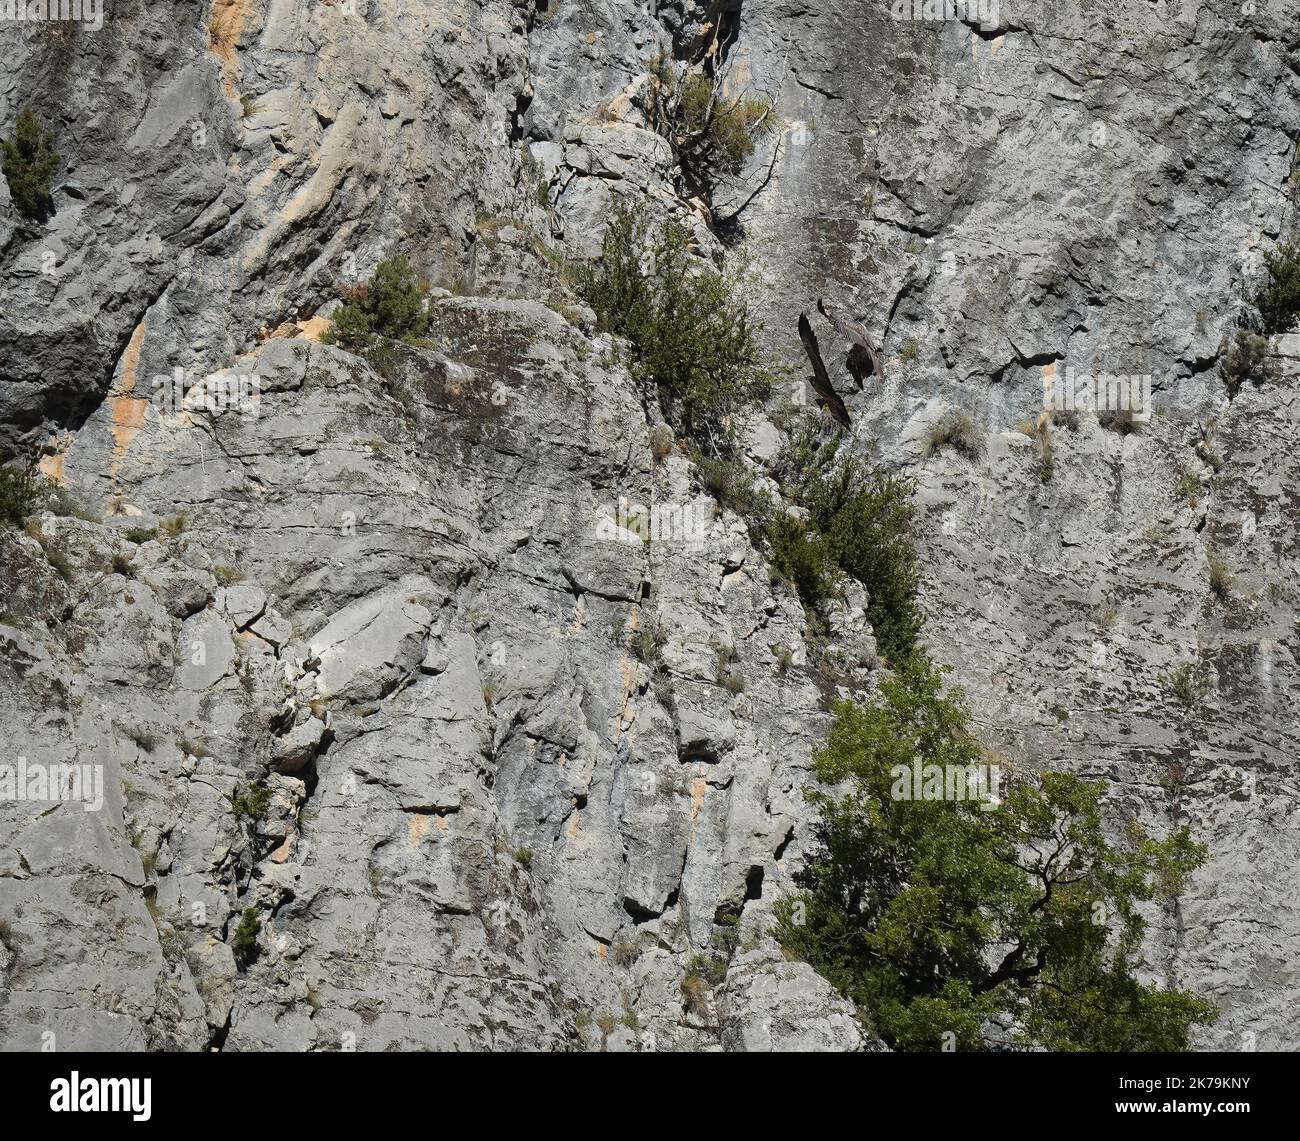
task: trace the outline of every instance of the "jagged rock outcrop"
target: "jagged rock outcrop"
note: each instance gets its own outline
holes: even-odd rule
[[[1296,567],[1293,379],[1227,396],[1215,367],[1251,258],[1292,224],[1300,14],[1275,5],[1006,5],[998,28],[893,20],[889,5],[499,0],[404,7],[363,0],[301,7],[231,0],[186,13],[123,10],[100,30],[4,28],[14,61],[0,82],[0,124],[30,103],[53,126],[64,164],[47,224],[17,220],[0,179],[0,452],[37,448],[64,501],[25,532],[0,532],[0,722],[12,753],[35,765],[99,765],[104,805],[0,802],[0,1048],[179,1049],[867,1049],[872,1035],[808,966],[783,960],[767,928],[808,836],[802,786],[829,719],[801,604],[768,570],[739,521],[702,491],[686,455],[651,447],[657,413],[629,373],[624,353],[566,287],[563,258],[594,253],[615,198],[646,199],[690,222],[705,254],[721,251],[708,222],[754,259],[748,281],[772,359],[802,369],[795,319],[825,296],[883,345],[885,382],[858,388],[827,325],[818,334],[853,423],[850,447],[916,478],[928,645],[971,695],[977,729],[1009,766],[1071,768],[1114,781],[1112,804],[1160,831],[1187,820],[1212,853],[1174,909],[1153,911],[1152,970],[1221,1004],[1204,1045],[1292,1049],[1300,904],[1296,894]],[[655,52],[709,43],[730,87],[775,98],[781,129],[709,203],[680,201],[669,142],[648,128],[642,97]],[[400,249],[436,284],[428,341],[402,348],[387,376],[319,339],[339,290]],[[1156,375],[1152,419],[1124,434],[1088,414],[1043,431],[1043,388],[1071,370]],[[870,688],[874,662],[861,598],[829,622],[858,688]],[[980,458],[929,448],[930,429],[957,408],[984,429]],[[725,983],[699,987],[697,957],[735,942]],[[250,907],[260,919],[255,953],[241,953],[236,929]],[[1205,691],[1189,705],[1170,680],[1186,665]],[[652,509],[669,525],[648,543],[630,523]],[[1208,552],[1231,568],[1231,588],[1211,589]],[[765,422],[751,436],[761,464],[778,433]],[[1295,339],[1281,341],[1289,377],[1300,372]]]

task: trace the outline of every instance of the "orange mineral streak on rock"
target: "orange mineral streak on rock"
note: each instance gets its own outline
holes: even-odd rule
[[[328,318],[321,316],[314,316],[306,321],[296,323],[297,331],[296,336],[316,342],[320,342],[333,323]]]
[[[271,854],[270,859],[277,864],[283,864],[288,860],[294,850],[296,838],[296,833],[291,833],[277,849]]]
[[[412,849],[417,848],[429,825],[429,819],[427,815],[420,814],[412,816],[408,823],[408,844]]]
[[[435,816],[437,826],[441,833],[448,834],[449,830],[449,826],[446,817],[442,815]]]
[[[707,789],[707,780],[703,776],[692,779],[690,787],[691,795],[691,827],[688,845],[693,844],[696,826]]]
[[[38,462],[38,468],[43,478],[48,482],[57,486],[64,486],[64,466],[65,456],[61,452],[51,455],[43,455]]]
[[[221,62],[223,74],[223,87],[227,96],[233,99],[238,97],[236,84],[240,77],[241,69],[237,48],[252,0],[214,0],[208,19],[209,42],[211,49]]]
[[[114,451],[110,466],[110,475],[116,478],[119,465],[144,422],[148,399],[134,395],[137,383],[137,373],[145,329],[143,321],[133,333],[122,360],[122,373],[115,390],[107,399],[112,422],[111,429],[114,439]]]

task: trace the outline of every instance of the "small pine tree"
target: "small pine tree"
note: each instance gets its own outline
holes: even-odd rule
[[[232,949],[237,960],[241,966],[249,963],[256,957],[258,936],[262,925],[256,908],[248,907],[243,914],[232,938]]]
[[[2,169],[8,184],[13,205],[20,215],[29,219],[44,220],[52,209],[51,188],[61,158],[53,149],[53,134],[43,129],[29,107],[18,118],[14,135],[0,143],[4,155]]]
[[[396,255],[380,262],[372,278],[367,283],[344,291],[344,301],[334,314],[332,327],[326,335],[326,341],[365,356],[378,366],[386,355],[382,340],[413,340],[427,333],[429,320],[425,306],[426,286],[419,278],[405,255]]]

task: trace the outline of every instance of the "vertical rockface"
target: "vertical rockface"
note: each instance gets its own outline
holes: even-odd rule
[[[566,288],[561,259],[593,253],[614,201],[646,199],[689,220],[704,252],[743,251],[772,360],[803,370],[794,320],[820,298],[863,322],[884,352],[885,382],[858,389],[829,327],[821,335],[853,422],[851,448],[916,478],[928,645],[970,695],[980,736],[1016,767],[1065,767],[1113,781],[1113,800],[1158,832],[1187,820],[1212,853],[1175,908],[1152,911],[1152,968],[1221,1004],[1205,1045],[1293,1049],[1300,901],[1297,897],[1295,416],[1289,380],[1227,397],[1217,363],[1255,257],[1294,225],[1300,14],[1281,3],[1003,3],[997,23],[895,20],[888,2],[514,0],[227,2],[112,8],[102,27],[4,26],[3,132],[29,104],[53,127],[63,163],[47,223],[20,222],[0,179],[0,449],[37,449],[66,506],[0,539],[0,725],[15,757],[104,766],[106,806],[0,805],[0,1046],[79,1048],[862,1048],[870,1038],[824,982],[771,943],[769,909],[801,858],[808,762],[828,723],[798,598],[773,580],[740,521],[701,490],[685,455],[654,456],[653,420],[618,347]],[[654,54],[705,47],[731,89],[776,99],[779,128],[711,204],[681,201],[669,143],[647,128],[641,104]],[[432,332],[385,378],[321,339],[331,298],[400,249],[436,284]],[[1052,471],[1034,433],[1046,381],[1091,371],[1154,376],[1154,414],[1134,433],[1087,416],[1051,431]],[[220,371],[260,378],[258,413],[158,412],[155,381],[180,370],[188,385]],[[609,541],[625,504],[667,507],[702,523],[690,543]],[[869,690],[873,642],[859,598],[830,615],[835,646]],[[985,429],[983,457],[928,452],[930,429],[957,408]],[[687,998],[681,985],[697,954],[735,942],[725,983]],[[250,907],[261,922],[256,958],[236,962],[235,931]],[[770,460],[779,434],[763,422],[750,435],[754,463]],[[1188,708],[1169,679],[1189,666],[1205,695]],[[1208,555],[1231,568],[1231,589],[1211,590]],[[249,813],[248,787],[265,778],[270,804]],[[1281,339],[1288,376],[1300,372],[1300,344]]]

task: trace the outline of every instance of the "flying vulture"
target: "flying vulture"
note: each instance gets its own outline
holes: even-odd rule
[[[810,381],[821,401],[832,417],[840,426],[847,429],[850,425],[850,418],[844,402],[833,387],[819,348],[816,336],[805,312],[801,313],[798,324],[799,334],[813,369],[814,374]]]
[[[830,314],[820,298],[817,303],[818,310],[840,334],[845,336],[854,344],[848,355],[847,366],[860,387],[864,387],[866,377],[873,375],[883,383],[885,378],[881,358],[872,343],[865,326],[860,323],[840,320]]]

